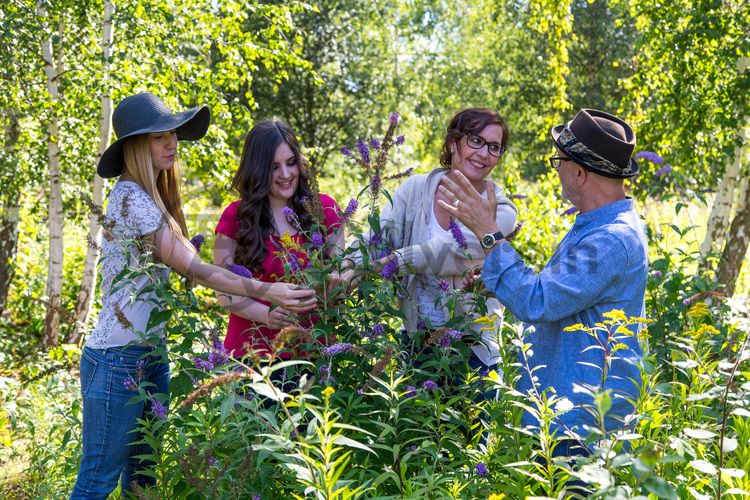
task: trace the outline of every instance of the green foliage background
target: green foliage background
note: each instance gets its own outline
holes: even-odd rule
[[[444,0],[279,2],[131,0],[116,2],[111,70],[105,74],[100,49],[103,2],[11,0],[0,5],[0,128],[0,215],[18,214],[18,246],[9,263],[15,275],[0,321],[1,461],[9,472],[0,492],[23,497],[44,497],[68,489],[77,463],[79,406],[75,373],[77,350],[60,348],[49,355],[38,352],[43,328],[46,273],[46,125],[51,116],[59,116],[65,219],[64,310],[73,311],[85,254],[86,210],[81,200],[93,176],[102,93],[110,93],[114,102],[137,91],[152,90],[176,110],[206,103],[212,109],[212,125],[206,140],[180,147],[185,166],[184,203],[190,231],[210,238],[222,207],[235,196],[227,189],[246,133],[259,118],[280,117],[292,125],[321,176],[321,187],[342,205],[362,189],[366,173],[342,161],[338,148],[377,133],[388,112],[399,111],[406,143],[393,158],[399,168],[434,169],[445,125],[457,108],[481,105],[499,110],[511,128],[511,149],[492,176],[511,193],[527,197],[516,201],[526,225],[517,245],[528,263],[541,268],[572,221],[559,197],[556,176],[547,171],[545,156],[551,153],[548,128],[571,118],[581,106],[612,111],[635,125],[641,150],[658,151],[675,169],[669,179],[653,175],[657,167],[642,161],[642,174],[632,189],[648,222],[652,268],[662,274],[650,280],[648,301],[654,359],[655,390],[640,401],[645,418],[631,457],[605,469],[632,490],[655,496],[715,494],[720,483],[750,491],[746,478],[715,479],[699,459],[718,465],[720,447],[714,438],[691,438],[683,429],[701,428],[715,433],[727,421],[739,445],[726,467],[747,470],[747,415],[722,416],[722,394],[701,397],[728,380],[718,365],[741,352],[733,333],[742,314],[710,301],[710,309],[691,313],[687,299],[712,290],[713,284],[694,277],[702,228],[707,211],[701,194],[716,188],[750,112],[750,72],[738,70],[741,58],[750,56],[750,10],[744,0],[655,2],[636,0],[486,0],[450,2]],[[551,494],[556,492],[528,474],[505,470],[508,463],[528,459],[535,445],[503,428],[514,398],[508,396],[488,410],[496,422],[494,454],[482,456],[492,470],[491,482],[467,481],[467,467],[481,457],[475,442],[456,455],[463,463],[438,463],[433,476],[415,479],[406,472],[400,482],[411,492],[434,486],[436,496]],[[206,432],[217,432],[228,421],[248,431],[226,407],[237,402],[226,392],[202,406]],[[65,70],[58,75],[61,99],[53,102],[46,91],[40,45],[48,37]],[[347,422],[354,401],[340,391],[327,399],[316,388],[321,420],[332,411]],[[219,315],[211,293],[196,290],[206,308],[184,314]],[[403,411],[419,412],[441,402],[423,399]],[[382,398],[398,407],[405,403],[393,395]],[[46,18],[36,12],[41,2],[48,6]],[[61,339],[72,326],[63,319]],[[710,323],[719,333],[700,329]]]

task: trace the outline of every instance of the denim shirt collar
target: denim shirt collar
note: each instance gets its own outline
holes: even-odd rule
[[[573,226],[575,228],[579,228],[592,222],[596,222],[601,223],[613,219],[621,213],[629,211],[633,209],[633,202],[632,198],[628,198],[610,203],[587,212],[578,214]]]

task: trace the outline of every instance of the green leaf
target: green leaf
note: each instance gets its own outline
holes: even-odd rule
[[[672,499],[676,500],[679,498],[676,491],[672,485],[662,478],[655,476],[651,476],[643,483],[644,489],[660,498],[671,500]]]

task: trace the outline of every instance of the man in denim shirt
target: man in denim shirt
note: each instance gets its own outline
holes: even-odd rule
[[[535,329],[525,339],[533,353],[528,360],[529,368],[539,367],[533,374],[539,394],[547,390],[573,403],[573,408],[555,420],[553,429],[561,437],[588,433],[583,425],[599,427],[597,420],[586,410],[594,404],[590,392],[580,391],[581,387],[611,390],[612,405],[606,420],[607,430],[617,428],[633,408],[631,403],[638,398],[640,381],[639,363],[644,353],[637,337],[642,324],[630,326],[633,335],[620,335],[617,341],[628,346],[614,354],[603,378],[604,351],[600,347],[606,340],[606,332],[600,333],[598,340],[583,331],[565,331],[566,327],[578,324],[592,327],[605,320],[604,313],[620,309],[628,318],[645,316],[644,299],[647,276],[647,241],[641,221],[625,191],[623,179],[638,175],[638,166],[632,156],[636,140],[632,128],[619,118],[597,110],[583,109],[567,124],[554,127],[551,132],[558,154],[550,158],[551,165],[559,174],[563,196],[580,211],[574,224],[542,271],[538,274],[526,265],[494,223],[494,200],[486,200],[463,178],[445,179],[440,188],[451,203],[442,205],[479,237],[488,254],[482,270],[483,283],[514,315]],[[518,390],[525,393],[533,389],[522,352],[519,357],[522,365]],[[523,416],[524,425],[537,426],[538,422],[528,411]],[[587,450],[565,450],[574,453],[583,453]]]

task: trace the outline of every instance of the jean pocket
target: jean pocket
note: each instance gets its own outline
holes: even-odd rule
[[[82,396],[87,396],[91,387],[91,385],[96,376],[98,366],[98,362],[91,353],[89,353],[87,349],[83,349],[80,365],[80,376],[81,392]]]

